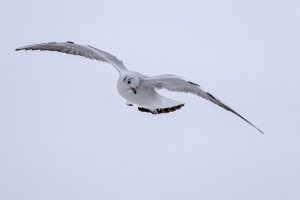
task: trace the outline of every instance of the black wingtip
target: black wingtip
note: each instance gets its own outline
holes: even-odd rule
[[[266,134],[264,132],[256,127],[256,129],[262,134]]]
[[[25,48],[27,47],[18,47],[20,48],[16,48],[15,51],[25,50],[29,50]]]
[[[228,111],[232,112],[233,113],[245,121],[257,130],[262,134],[264,134],[264,132],[258,128],[253,124],[245,118],[235,111],[226,105],[216,98],[211,94],[207,92],[206,94],[215,101],[211,101],[214,103],[227,110]]]

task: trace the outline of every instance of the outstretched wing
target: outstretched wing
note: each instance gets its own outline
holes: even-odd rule
[[[76,44],[72,42],[51,42],[49,43],[44,43],[25,46],[16,49],[16,51],[23,50],[32,50],[51,51],[55,51],[76,55],[83,56],[87,58],[93,59],[109,63],[113,65],[119,72],[122,71],[127,70],[125,66],[124,67],[123,62],[114,56],[108,53],[88,45],[84,45]]]
[[[183,92],[187,93],[191,93],[201,97],[225,109],[226,110],[231,112],[238,116],[244,120],[255,128],[262,133],[264,133],[262,131],[242,116],[225,104],[211,94],[207,92],[204,91],[199,85],[188,80],[182,77],[177,76],[173,75],[158,75],[160,76],[150,77],[145,77],[142,83],[144,87],[148,87],[160,89],[164,88],[170,91]]]

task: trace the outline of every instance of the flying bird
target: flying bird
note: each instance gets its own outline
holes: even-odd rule
[[[57,42],[43,43],[25,46],[16,49],[16,51],[23,50],[30,50],[53,51],[82,56],[91,59],[106,62],[114,66],[119,71],[119,77],[117,83],[117,88],[120,95],[127,100],[126,103],[129,106],[137,105],[139,111],[157,114],[173,112],[181,108],[186,104],[160,95],[157,91],[157,89],[164,89],[176,92],[182,92],[194,94],[207,100],[233,113],[255,128],[261,133],[264,133],[262,131],[245,118],[211,94],[202,89],[198,84],[183,77],[169,74],[161,75],[150,77],[137,72],[131,71],[126,68],[121,60],[106,52],[88,45],[81,45],[69,41],[65,42]]]

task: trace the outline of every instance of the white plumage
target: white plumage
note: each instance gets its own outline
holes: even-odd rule
[[[205,91],[197,84],[179,76],[173,75],[162,75],[151,77],[143,75],[137,72],[130,71],[124,66],[123,62],[114,56],[108,53],[88,45],[81,45],[70,42],[53,42],[49,43],[44,43],[26,46],[15,49],[18,50],[37,50],[56,51],[85,57],[109,63],[115,67],[119,72],[120,75],[118,79],[117,88],[121,96],[122,96],[127,100],[126,105],[137,105],[139,110],[143,112],[148,112],[154,114],[169,113],[177,110],[184,106],[184,103],[173,100],[163,96],[157,93],[156,89],[166,89],[170,91],[191,93],[203,98],[237,115],[262,133],[262,131],[242,116],[215,97],[211,94]]]

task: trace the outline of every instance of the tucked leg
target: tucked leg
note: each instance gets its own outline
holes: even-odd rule
[[[126,105],[129,106],[133,106],[133,103],[132,103],[128,101],[126,101]]]

